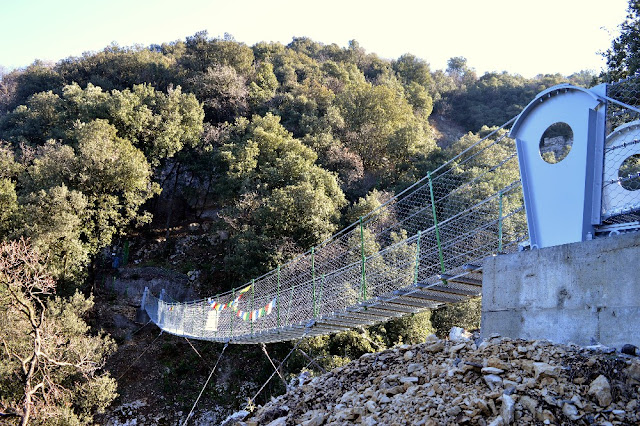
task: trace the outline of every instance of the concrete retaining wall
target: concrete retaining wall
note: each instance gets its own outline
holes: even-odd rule
[[[513,338],[546,339],[559,343],[575,343],[588,346],[594,340],[606,345],[620,348],[623,344],[630,343],[640,347],[640,234],[629,234],[487,258],[483,267],[482,334],[488,336],[494,333]]]

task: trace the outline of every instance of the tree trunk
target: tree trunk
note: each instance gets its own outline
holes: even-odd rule
[[[33,408],[33,402],[32,397],[35,392],[32,382],[38,361],[38,354],[40,351],[41,346],[40,335],[40,331],[37,327],[32,331],[34,332],[33,353],[32,358],[29,363],[29,368],[25,376],[25,382],[24,391],[25,395],[23,415],[22,417],[21,426],[25,426],[28,424]]]

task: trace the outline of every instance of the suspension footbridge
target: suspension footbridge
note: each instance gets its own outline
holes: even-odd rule
[[[185,303],[170,302],[145,290],[141,305],[153,322],[166,332],[188,338],[239,344],[271,343],[333,333],[369,325],[481,296],[482,287],[482,260],[488,256],[571,241],[639,228],[636,212],[640,206],[639,176],[633,162],[640,157],[640,131],[638,103],[637,81],[632,79],[616,85],[604,86],[592,91],[565,85],[554,87],[540,94],[521,114],[482,137],[466,136],[459,144],[456,156],[370,213],[304,254],[270,272],[228,292]],[[536,174],[542,167],[532,168],[526,133],[536,134],[535,120],[548,130],[559,128],[544,124],[546,111],[555,108],[565,111],[562,102],[574,102],[567,116],[556,121],[568,122],[572,132],[561,140],[575,144],[564,169],[557,146],[545,146],[553,137],[536,136],[536,156],[551,168],[543,172],[542,184],[536,181]],[[553,185],[572,180],[587,180],[588,191],[577,199],[570,198],[566,206],[552,206],[556,213],[580,224],[575,231],[559,222],[555,230],[548,222],[554,213],[540,201],[551,196]],[[590,111],[580,112],[583,104]]]

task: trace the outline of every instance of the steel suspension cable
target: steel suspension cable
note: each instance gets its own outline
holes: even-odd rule
[[[186,426],[198,403],[204,391],[216,369],[229,343],[227,342],[224,346],[217,360],[199,394],[182,426]]]

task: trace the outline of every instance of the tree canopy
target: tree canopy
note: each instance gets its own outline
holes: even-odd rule
[[[636,0],[629,0],[626,19],[620,25],[620,35],[612,41],[611,47],[603,54],[607,62],[607,70],[603,75],[604,79],[609,82],[613,82],[640,72],[640,1]]]

